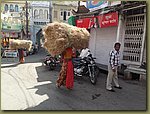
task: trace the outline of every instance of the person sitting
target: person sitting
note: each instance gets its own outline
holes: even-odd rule
[[[82,50],[79,57],[83,58],[88,56],[90,53],[90,52],[89,48],[86,48],[82,49]]]

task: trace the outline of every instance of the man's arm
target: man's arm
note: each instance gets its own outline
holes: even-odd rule
[[[114,65],[115,53],[114,55],[113,50],[110,54],[110,64],[112,69],[115,69]]]

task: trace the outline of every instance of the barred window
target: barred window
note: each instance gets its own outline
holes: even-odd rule
[[[8,12],[8,5],[6,3],[4,8],[6,12],[7,10]]]

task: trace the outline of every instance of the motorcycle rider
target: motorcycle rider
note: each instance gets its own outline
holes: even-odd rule
[[[88,47],[81,49],[81,51],[79,55],[80,56],[78,56],[74,58],[73,57],[73,61],[79,61],[79,60],[84,58],[88,56],[90,53],[90,51]]]
[[[88,49],[87,47],[83,49],[82,50],[79,57],[83,58],[88,56],[90,53],[89,47]]]

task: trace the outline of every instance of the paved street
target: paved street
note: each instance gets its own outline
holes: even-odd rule
[[[56,88],[55,84],[60,68],[54,71],[50,71],[42,64],[42,60],[46,54],[42,49],[38,54],[32,55],[26,57],[26,62],[23,64],[18,64],[18,59],[10,59],[2,58],[1,69],[1,109],[4,110],[146,110],[146,86],[145,82],[141,82],[134,80],[123,80],[121,75],[119,79],[120,85],[124,88],[121,90],[116,89],[115,88],[116,92],[110,92],[105,89],[105,85],[107,74],[102,71],[99,75],[97,84],[95,86],[90,83],[88,77],[79,78],[75,78],[74,86],[74,90],[68,90],[64,87]]]

